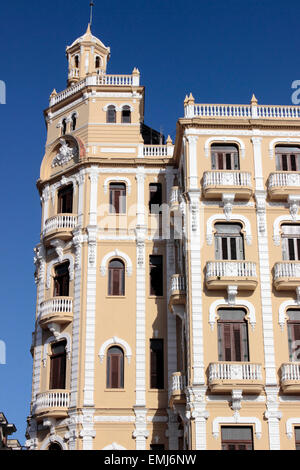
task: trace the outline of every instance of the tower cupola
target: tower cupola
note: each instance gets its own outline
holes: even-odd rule
[[[110,57],[110,48],[105,46],[98,38],[92,35],[91,31],[90,22],[85,33],[85,34],[74,41],[72,45],[66,48],[66,53],[68,60],[68,87],[86,77],[88,75],[96,74],[101,75],[106,73],[107,63]]]

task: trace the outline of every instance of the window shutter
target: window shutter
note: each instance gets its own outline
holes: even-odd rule
[[[244,260],[244,244],[243,237],[241,236],[236,239],[237,241],[237,254],[238,252],[237,259],[240,260]]]
[[[222,258],[221,241],[221,237],[217,236],[215,236],[215,259],[217,260],[221,260]]]
[[[236,361],[240,361],[242,360],[241,353],[242,348],[241,347],[241,325],[238,323],[233,325],[234,346],[234,351],[235,349],[234,360]]]
[[[111,384],[110,388],[119,388],[119,381],[120,361],[120,357],[117,355],[111,355],[110,361],[111,371]]]
[[[233,154],[234,158],[234,170],[238,170],[240,169],[239,162],[239,155],[236,153]]]
[[[216,170],[217,169],[216,162],[216,156],[215,152],[212,152],[211,159],[212,170]]]
[[[276,170],[279,171],[282,169],[281,162],[281,155],[276,154]]]
[[[120,269],[113,269],[112,272],[112,291],[113,295],[120,295],[121,287],[120,277],[121,271]]]
[[[223,340],[224,348],[224,360],[227,361],[231,361],[232,359],[231,337],[231,325],[225,323],[223,326],[223,332],[224,336]]]

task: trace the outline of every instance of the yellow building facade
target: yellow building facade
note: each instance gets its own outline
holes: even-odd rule
[[[110,75],[106,73],[111,50],[94,36],[88,26],[87,32],[66,49],[69,67],[67,88],[58,94],[54,89],[45,113],[47,140],[38,185],[42,207],[41,240],[35,251],[37,295],[36,323],[32,346],[33,362],[32,400],[27,432],[27,446],[31,449],[96,450],[109,449],[146,450],[295,449],[300,443],[300,289],[300,111],[297,106],[260,106],[253,95],[250,105],[222,105],[196,104],[192,95],[184,100],[184,117],[178,120],[175,144],[144,124],[144,87],[140,85],[140,72],[135,68],[131,75]]]

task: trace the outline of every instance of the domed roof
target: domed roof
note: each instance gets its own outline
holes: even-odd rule
[[[85,34],[80,37],[74,41],[71,45],[72,46],[68,46],[67,49],[74,47],[76,44],[80,44],[84,42],[90,42],[96,44],[97,44],[102,47],[109,50],[109,48],[104,45],[98,38],[92,35],[91,30],[90,23],[88,23],[88,26],[86,31]]]

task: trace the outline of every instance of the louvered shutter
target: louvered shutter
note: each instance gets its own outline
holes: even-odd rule
[[[212,152],[211,157],[211,162],[212,170],[216,170],[217,169],[216,160],[216,153],[214,152]]]
[[[231,335],[231,325],[225,323],[223,326],[223,332],[224,356],[224,361],[231,361],[232,359],[232,354]]]

